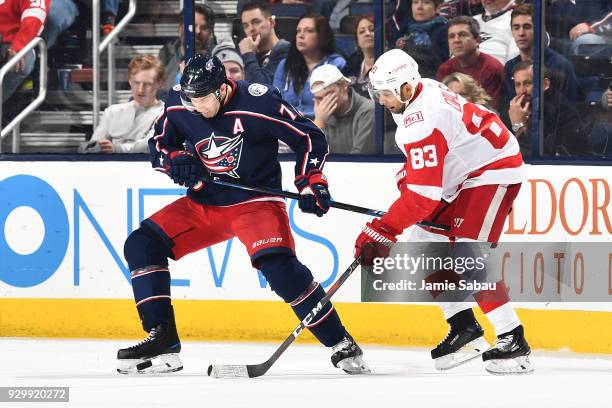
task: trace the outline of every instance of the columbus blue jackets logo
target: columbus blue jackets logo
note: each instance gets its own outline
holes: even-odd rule
[[[240,178],[236,172],[240,163],[243,141],[241,134],[231,138],[230,137],[215,135],[214,131],[209,138],[201,141],[196,144],[195,148],[206,166],[211,173],[225,174],[235,178]]]

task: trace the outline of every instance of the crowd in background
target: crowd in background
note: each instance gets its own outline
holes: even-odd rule
[[[236,16],[242,29],[232,37],[219,40],[215,34],[215,14],[209,5],[196,3],[194,32],[196,52],[217,56],[225,66],[228,78],[260,83],[278,89],[285,100],[324,130],[332,153],[371,154],[379,152],[375,142],[375,108],[367,93],[368,74],[375,61],[375,24],[372,4],[367,1],[345,0],[300,0],[258,1],[238,0]],[[384,48],[401,48],[418,61],[422,77],[437,79],[469,101],[497,112],[518,139],[524,156],[532,155],[532,128],[533,70],[535,31],[534,9],[530,1],[504,0],[385,0],[386,19]],[[612,2],[605,0],[546,0],[546,40],[544,52],[544,154],[548,156],[575,157],[610,154],[612,146],[607,140],[612,134]],[[128,82],[132,97],[130,102],[107,107],[90,141],[79,149],[84,152],[146,152],[146,131],[162,103],[164,93],[178,82],[185,62],[185,51],[182,15],[178,15],[176,38],[163,46],[158,56],[134,57],[128,68]],[[30,1],[8,0],[0,7],[1,52],[5,62],[38,34],[45,23],[42,35],[51,47],[75,21],[85,0],[43,0],[35,11]],[[33,71],[35,54],[31,52],[4,81],[3,101],[7,100]],[[101,34],[106,35],[112,31],[118,14],[119,0],[101,0]],[[274,11],[279,4],[303,7],[302,15],[281,21]],[[385,153],[393,153],[393,123],[386,119]],[[23,4],[20,14],[6,9],[11,2]],[[604,62],[590,70],[587,60]],[[604,73],[598,70],[607,59],[608,65]]]

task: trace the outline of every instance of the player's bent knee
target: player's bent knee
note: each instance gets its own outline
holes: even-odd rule
[[[257,260],[258,267],[270,285],[273,291],[278,295],[286,302],[291,302],[304,292],[314,279],[309,269],[305,266],[292,254],[272,254],[264,256]]]
[[[172,254],[170,250],[159,236],[149,228],[141,226],[130,234],[126,240],[124,246],[124,255],[131,271],[151,265],[168,265],[168,257]]]

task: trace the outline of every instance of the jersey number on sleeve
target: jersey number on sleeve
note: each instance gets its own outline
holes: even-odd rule
[[[410,155],[412,168],[415,170],[421,169],[425,167],[433,167],[437,166],[438,162],[436,153],[436,149],[435,145],[427,145],[423,147],[417,147],[410,149],[409,153]]]
[[[466,103],[463,108],[463,114],[462,119],[469,133],[473,135],[479,134],[484,138],[496,149],[500,149],[505,146],[509,139],[510,133],[501,120],[497,115],[490,111],[482,109],[473,103]]]

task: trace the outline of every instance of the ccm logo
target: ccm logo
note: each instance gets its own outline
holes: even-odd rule
[[[421,111],[419,111],[409,115],[404,119],[404,123],[405,127],[408,127],[413,124],[420,121],[423,121],[423,116]]]
[[[273,243],[278,243],[282,242],[283,238],[281,237],[274,237],[272,238],[262,239],[257,241],[252,244],[252,248],[255,248],[262,245],[265,245]]]

